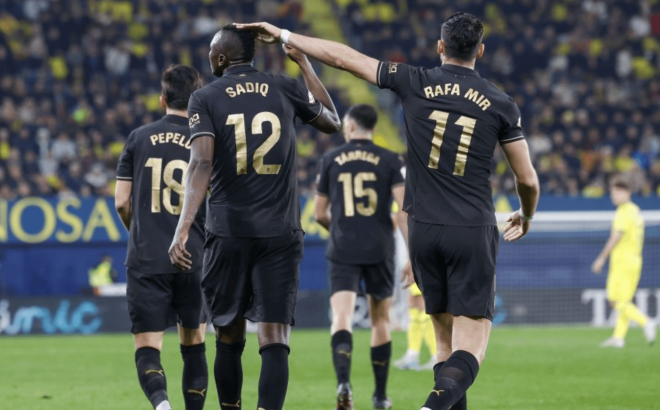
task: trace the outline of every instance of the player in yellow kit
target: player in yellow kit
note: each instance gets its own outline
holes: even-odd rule
[[[614,179],[611,185],[611,195],[612,201],[617,208],[610,237],[597,259],[593,262],[592,269],[595,274],[600,274],[609,255],[610,262],[606,288],[608,301],[618,314],[613,336],[601,343],[601,347],[613,347],[622,348],[625,344],[624,340],[631,320],[643,328],[646,339],[651,345],[656,339],[656,324],[638,309],[632,302],[635,293],[640,279],[642,268],[642,254],[644,239],[644,221],[638,206],[631,201],[631,189],[629,183],[619,176]]]
[[[398,368],[405,370],[432,370],[437,361],[435,357],[437,349],[434,330],[430,315],[426,314],[424,302],[421,291],[416,284],[412,284],[410,288],[409,305],[409,324],[407,332],[407,350],[403,357],[393,363]],[[424,365],[420,365],[419,360],[422,342],[426,344],[429,350],[431,356],[428,362]]]

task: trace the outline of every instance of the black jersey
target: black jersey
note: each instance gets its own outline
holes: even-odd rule
[[[184,182],[190,156],[190,136],[187,118],[174,115],[167,115],[161,119],[138,128],[130,134],[119,160],[116,179],[132,181],[132,193],[131,200],[132,214],[126,266],[142,273],[158,274],[165,273],[177,273],[182,271],[172,265],[168,256],[168,250],[175,232],[183,204]],[[190,230],[189,237],[186,248],[191,254],[193,263],[190,271],[201,271],[204,235],[203,228],[205,210],[202,206]]]
[[[222,77],[192,94],[188,109],[192,140],[203,135],[214,137],[215,145],[206,228],[215,235],[222,237],[264,238],[281,236],[288,232],[301,229],[299,196],[297,187],[296,164],[295,117],[300,118],[305,123],[313,121],[321,114],[322,106],[312,98],[304,86],[292,79],[260,72],[249,65],[229,67]]]
[[[432,69],[419,68],[392,62],[380,62],[377,75],[379,87],[393,90],[402,99],[409,153],[407,168],[405,210],[418,221],[431,224],[469,226],[496,225],[490,180],[491,162],[497,143],[503,144],[524,139],[519,110],[512,98],[481,77],[476,71],[463,67],[448,64]]]
[[[394,238],[391,214],[392,188],[403,183],[402,164],[397,154],[375,145],[369,140],[352,140],[352,141],[324,155],[321,161],[317,185],[318,193],[329,197],[331,209],[330,237],[326,256],[331,260],[345,264],[377,264],[394,255]]]

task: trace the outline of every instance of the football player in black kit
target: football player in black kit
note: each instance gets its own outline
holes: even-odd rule
[[[299,264],[302,258],[303,246],[296,172],[295,117],[328,134],[339,130],[339,118],[329,96],[304,54],[285,47],[285,52],[299,65],[307,87],[292,79],[260,72],[252,66],[255,50],[255,39],[251,31],[227,25],[213,37],[209,57],[213,74],[220,78],[192,95],[188,110],[192,142],[192,149],[182,215],[170,249],[171,262],[184,270],[196,261],[186,251],[189,232],[198,209],[204,200],[210,183],[202,287],[217,331],[215,373],[216,385],[222,410],[240,408],[242,381],[241,355],[245,344],[245,318],[258,323],[258,336],[262,365],[259,386],[258,408],[266,410],[282,410],[288,382],[289,327],[294,324]]]
[[[377,120],[377,111],[370,105],[355,105],[348,110],[343,121],[345,144],[325,154],[320,162],[315,203],[315,219],[330,232],[327,254],[330,276],[332,320],[331,332],[333,361],[338,382],[336,410],[353,410],[352,393],[349,381],[352,349],[352,326],[357,294],[363,280],[369,301],[372,334],[371,339],[371,358],[375,381],[375,389],[372,399],[375,409],[391,409],[391,401],[387,398],[386,389],[391,356],[391,343],[389,313],[395,283],[394,272],[394,229],[391,213],[391,205],[393,197],[398,203],[400,210],[403,205],[404,191],[404,178],[401,171],[403,166],[398,155],[373,144],[372,137]],[[404,217],[402,233],[408,236]]]
[[[499,241],[489,178],[492,157],[497,143],[501,146],[515,175],[521,209],[511,215],[503,236],[506,241],[518,240],[527,233],[538,203],[539,186],[521,126],[520,112],[512,98],[484,79],[474,70],[476,61],[484,52],[482,22],[472,14],[456,12],[443,23],[437,49],[443,65],[433,68],[421,68],[393,62],[380,62],[339,43],[298,35],[266,23],[257,23],[237,26],[254,30],[261,41],[268,42],[279,40],[326,64],[349,72],[380,87],[394,91],[402,101],[408,145],[408,159],[404,210],[409,214],[409,250],[416,282],[422,291],[427,311],[433,318],[438,349],[434,386],[422,408],[431,410],[462,409],[467,407],[465,393],[474,381],[486,352],[493,317],[495,288],[495,264]]]
[[[187,116],[187,106],[191,94],[202,86],[202,80],[196,69],[183,65],[174,65],[165,70],[162,76],[161,104],[166,110],[166,116],[155,122],[142,126],[130,134],[118,163],[115,199],[117,212],[130,234],[126,263],[127,269],[127,297],[135,344],[135,357],[140,385],[156,410],[170,409],[166,388],[166,379],[160,360],[164,329],[176,325],[178,315],[182,357],[184,361],[183,380],[183,393],[187,410],[201,410],[204,405],[208,381],[205,347],[206,316],[201,287],[203,240],[203,210],[194,219],[190,233],[189,248],[195,262],[182,272],[164,258],[181,213],[183,203],[184,181],[190,155],[191,142]]]

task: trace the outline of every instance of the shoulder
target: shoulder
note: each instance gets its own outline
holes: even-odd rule
[[[485,90],[489,93],[491,98],[495,98],[499,101],[507,103],[514,103],[513,98],[507,94],[504,90],[497,85],[488,80],[484,78],[481,78],[481,81]]]
[[[346,145],[342,145],[340,146],[335,148],[325,153],[322,157],[323,162],[327,165],[328,163],[332,162],[335,157],[340,154],[346,150]]]
[[[157,131],[163,120],[161,119],[155,121],[150,123],[145,124],[133,130],[129,135],[128,140],[135,140],[145,135],[150,135]]]

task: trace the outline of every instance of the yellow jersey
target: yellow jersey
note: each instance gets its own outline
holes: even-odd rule
[[[628,202],[618,207],[614,218],[612,230],[622,232],[623,236],[611,252],[610,261],[610,273],[625,271],[637,271],[641,273],[642,261],[642,254],[644,239],[644,231],[645,225],[638,206],[631,202]]]

